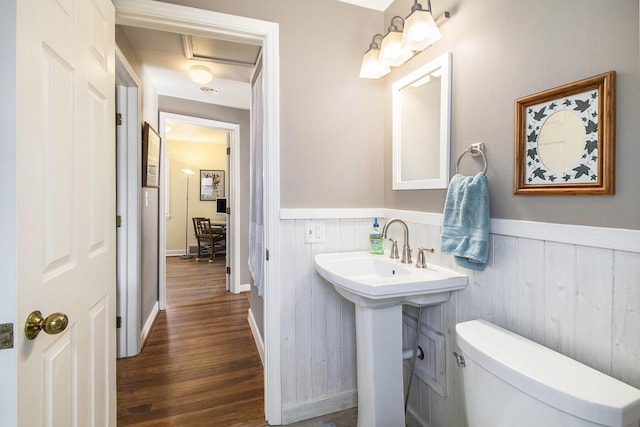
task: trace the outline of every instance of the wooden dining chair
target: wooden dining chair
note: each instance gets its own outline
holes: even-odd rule
[[[198,246],[198,253],[195,260],[199,262],[204,253],[209,255],[209,262],[213,262],[214,257],[216,252],[226,249],[226,232],[224,227],[212,225],[209,218],[199,217],[192,217],[194,228]]]

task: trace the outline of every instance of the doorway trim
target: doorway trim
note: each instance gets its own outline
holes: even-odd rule
[[[264,99],[264,208],[265,248],[269,254],[264,265],[264,331],[265,353],[264,381],[265,401],[265,418],[270,424],[279,425],[282,419],[281,346],[280,323],[280,292],[278,285],[280,274],[279,212],[280,204],[279,145],[280,130],[279,109],[279,25],[276,23],[150,0],[114,0],[117,24],[218,38],[262,46],[263,52]]]
[[[129,357],[139,354],[142,339],[140,327],[141,317],[140,307],[141,295],[141,213],[139,204],[141,191],[141,176],[139,169],[141,154],[141,136],[139,122],[141,101],[141,91],[142,83],[120,48],[116,45],[115,49],[116,67],[116,112],[124,113],[124,119],[121,126],[116,126],[117,156],[116,163],[117,213],[122,219],[121,226],[116,229],[118,237],[117,254],[117,276],[118,280],[117,315],[121,317],[122,327],[117,330],[117,357]]]
[[[228,217],[228,233],[230,244],[228,245],[229,263],[231,270],[229,288],[230,292],[237,294],[241,292],[240,275],[240,237],[238,216],[240,205],[239,169],[240,171],[239,138],[240,128],[239,124],[231,123],[160,111],[159,116],[159,128],[162,141],[166,141],[166,121],[188,124],[203,127],[222,129],[229,132],[231,164],[227,173],[229,177],[229,199],[231,211],[237,213]],[[161,157],[163,165],[160,178],[164,191],[160,191],[160,218],[161,224],[159,228],[159,307],[163,311],[166,307],[166,212],[167,202],[166,192],[167,172],[166,161],[166,144],[161,144]]]

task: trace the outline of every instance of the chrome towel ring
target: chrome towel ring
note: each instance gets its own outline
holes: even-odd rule
[[[461,160],[465,154],[469,153],[473,157],[482,156],[484,162],[484,166],[483,173],[486,174],[488,164],[486,156],[484,152],[484,143],[477,143],[471,145],[465,150],[462,152],[458,158],[456,168],[456,173],[459,173],[459,165]]]

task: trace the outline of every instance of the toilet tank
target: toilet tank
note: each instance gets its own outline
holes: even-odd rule
[[[469,427],[570,427],[601,426],[640,427],[640,390],[604,374],[539,344],[483,320],[475,320],[456,324],[457,343],[465,360],[465,365],[462,369],[466,409]]]

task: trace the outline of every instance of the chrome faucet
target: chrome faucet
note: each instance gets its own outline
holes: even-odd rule
[[[401,263],[410,264],[412,263],[411,256],[411,249],[409,245],[409,233],[408,228],[405,222],[399,218],[395,218],[387,221],[384,226],[382,232],[382,238],[385,239],[387,238],[387,231],[390,225],[396,222],[400,223],[403,229],[403,245]],[[395,247],[395,250],[391,249],[391,258],[398,258],[396,242],[391,239]]]

